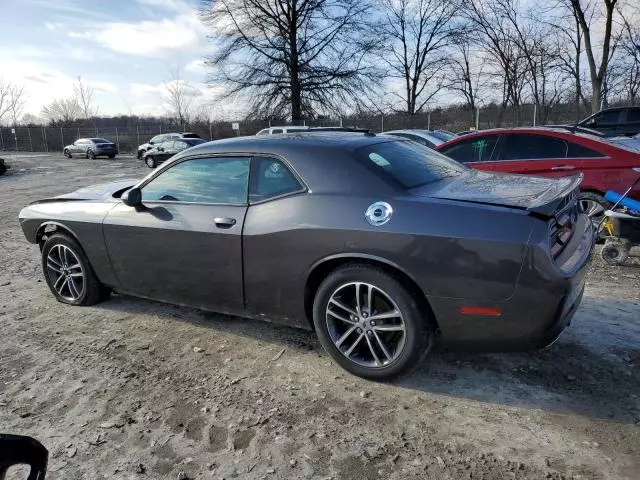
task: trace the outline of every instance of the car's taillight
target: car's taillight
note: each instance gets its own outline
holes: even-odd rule
[[[549,233],[551,254],[554,259],[562,252],[572,237],[575,228],[575,224],[578,217],[578,203],[572,200],[564,209],[558,213],[550,223],[550,231]]]

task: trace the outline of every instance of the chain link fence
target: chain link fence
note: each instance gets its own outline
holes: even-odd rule
[[[179,132],[192,132],[207,140],[212,140],[236,136],[255,135],[259,130],[271,126],[291,124],[284,121],[246,121],[198,123],[183,126],[173,125],[157,125],[74,127],[29,126],[21,127],[0,127],[0,150],[7,151],[40,152],[62,152],[63,148],[79,138],[96,137],[106,138],[116,144],[121,153],[136,153],[138,145],[145,143],[153,136],[164,133]],[[385,115],[369,115],[363,114],[340,118],[325,118],[299,122],[299,124],[315,127],[322,126],[339,126],[364,128],[377,132],[381,132],[398,129],[442,129],[456,132],[475,128],[477,123],[478,128],[511,127],[524,125],[570,123],[575,121],[576,113],[568,109],[547,116],[542,121],[532,105],[515,112],[511,109],[500,113],[498,106],[484,108],[474,112],[458,110],[440,110],[414,115],[399,114]],[[578,111],[578,117],[583,114]]]

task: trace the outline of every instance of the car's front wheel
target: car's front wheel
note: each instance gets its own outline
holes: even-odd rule
[[[42,265],[45,279],[51,291],[59,302],[85,306],[97,303],[107,298],[110,290],[99,282],[86,256],[77,241],[70,236],[63,233],[56,233],[47,238],[42,248]]]
[[[65,157],[70,158],[72,158],[72,154],[70,153],[68,149],[64,149],[63,153]]]
[[[428,314],[418,303],[414,297],[397,278],[379,268],[364,264],[351,264],[333,271],[320,285],[314,300],[313,319],[316,332],[322,345],[335,361],[348,371],[359,376],[375,380],[387,380],[404,373],[417,364],[431,348],[433,336]]]
[[[155,168],[157,164],[155,159],[152,155],[148,155],[145,160],[146,165],[150,168]]]
[[[86,153],[86,157],[91,159],[94,160],[96,159],[96,155],[94,151],[92,149],[88,149]]]

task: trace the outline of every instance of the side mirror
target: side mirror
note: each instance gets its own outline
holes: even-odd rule
[[[142,205],[141,191],[139,188],[135,187],[126,191],[122,194],[121,198],[124,204],[131,207],[136,207]]]

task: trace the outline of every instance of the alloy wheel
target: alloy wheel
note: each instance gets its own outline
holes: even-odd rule
[[[395,301],[384,291],[372,284],[361,282],[352,282],[343,285],[336,289],[328,301],[326,311],[326,322],[329,335],[336,348],[348,359],[362,366],[373,368],[386,367],[397,359],[404,349],[406,337],[406,328],[403,316]]]
[[[85,272],[76,254],[67,245],[57,244],[52,247],[49,251],[46,264],[49,280],[54,290],[64,299],[71,302],[77,301],[82,295],[85,289]]]
[[[604,217],[605,207],[596,201],[591,199],[585,199],[579,199],[579,206],[582,212],[584,212],[591,220],[594,225],[599,225],[601,221]]]

